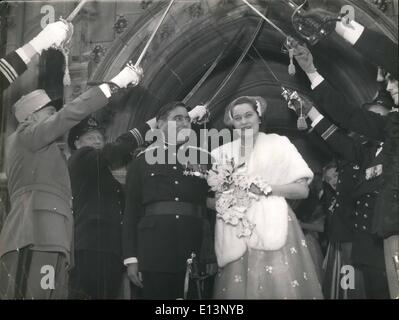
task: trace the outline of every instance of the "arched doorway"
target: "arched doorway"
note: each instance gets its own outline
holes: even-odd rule
[[[259,18],[241,1],[223,1],[210,0],[191,2],[176,2],[154,40],[142,64],[145,74],[141,87],[131,89],[129,95],[122,104],[113,106],[118,112],[114,114],[107,131],[111,138],[115,137],[124,131],[154,116],[156,110],[166,102],[182,99],[198,81],[221,51],[240,29],[244,28],[245,35],[238,42],[189,102],[191,106],[206,101],[214,93],[215,89],[232,67],[256,28]],[[282,100],[280,86],[265,66],[261,58],[251,50],[226,86],[211,105],[212,115],[210,126],[219,128],[223,127],[222,121],[223,107],[238,95],[261,95],[267,99],[269,108],[264,121],[264,130],[278,132],[289,136],[303,153],[307,160],[314,163],[313,168],[317,170],[318,162],[323,162],[323,155],[318,148],[316,151],[303,134],[297,131],[294,117],[286,107],[286,103]],[[376,67],[371,65],[334,34],[329,39],[312,48],[317,65],[322,74],[326,75],[347,97],[359,105],[371,99],[376,90],[375,81]],[[167,3],[155,3],[152,8],[123,34],[108,51],[107,55],[92,76],[92,80],[110,79],[130,59],[135,60],[143,47],[147,38],[162,14]],[[254,44],[256,48],[284,85],[295,88],[304,93],[308,90],[308,81],[301,71],[292,77],[287,74],[288,58],[280,49],[284,40],[282,36],[269,26],[265,24]],[[384,33],[397,41],[397,31],[395,26],[370,4],[365,1],[342,0],[334,1],[310,0],[310,7],[321,7],[337,13],[343,5],[348,4],[355,8],[356,19],[364,25]],[[258,8],[263,11],[268,7],[267,16],[289,33],[294,34],[289,20],[290,10],[284,1],[257,1]]]

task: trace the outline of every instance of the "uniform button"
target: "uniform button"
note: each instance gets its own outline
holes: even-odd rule
[[[341,183],[341,180],[338,180],[338,183]]]
[[[357,212],[355,212],[355,216],[358,216],[360,214]]]
[[[360,201],[359,200],[355,203],[360,204]]]
[[[179,201],[179,198],[177,197],[176,196],[175,201]]]
[[[176,219],[179,219],[179,215],[176,215]]]
[[[354,227],[357,228],[359,226],[356,224],[354,224]]]
[[[337,192],[335,193],[338,195],[341,193]]]
[[[356,178],[356,175],[351,176],[354,178]]]
[[[370,194],[365,195],[369,198],[370,196]]]
[[[173,169],[176,170],[178,168],[175,166],[173,166]]]
[[[57,211],[57,208],[54,208],[54,211]]]
[[[174,182],[176,185],[180,183],[177,181]]]
[[[336,205],[337,209],[339,207],[339,203],[337,203]]]
[[[363,216],[366,220],[368,216],[367,215],[367,214],[364,214]]]
[[[366,226],[362,226],[363,230],[366,230],[367,229]]]
[[[151,173],[151,176],[154,176],[154,173]]]
[[[365,203],[365,206],[368,207],[368,203]]]
[[[119,223],[122,225],[123,225],[123,222]]]

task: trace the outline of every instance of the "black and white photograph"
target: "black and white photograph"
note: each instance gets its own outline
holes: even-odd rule
[[[9,1],[0,2],[0,300],[122,300],[129,303],[152,300],[149,310],[152,320],[169,316],[178,319],[198,315],[245,316],[245,300],[399,300],[399,105],[398,68],[398,0],[37,0]]]

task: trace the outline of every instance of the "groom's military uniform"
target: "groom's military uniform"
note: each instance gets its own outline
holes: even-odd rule
[[[129,166],[126,181],[126,203],[123,227],[123,251],[124,259],[137,258],[139,269],[143,276],[143,296],[147,299],[174,299],[183,297],[184,280],[186,269],[187,260],[192,253],[199,254],[202,240],[203,219],[206,213],[206,200],[209,188],[203,174],[207,171],[208,155],[207,151],[184,145],[180,147],[170,146],[159,145],[150,147],[138,155]],[[189,152],[189,149],[197,155],[198,163],[179,161],[176,154],[180,152]],[[155,157],[159,158],[161,163],[150,164]],[[204,164],[200,164],[199,159],[204,159]]]

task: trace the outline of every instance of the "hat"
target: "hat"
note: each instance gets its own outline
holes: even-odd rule
[[[26,95],[24,95],[13,105],[12,110],[18,122],[22,122],[30,115],[46,106],[50,104],[54,106],[57,110],[63,106],[59,104],[59,99],[51,99],[44,89],[38,89],[33,91]]]
[[[104,134],[104,128],[100,126],[100,125],[96,119],[92,117],[87,117],[78,124],[71,129],[68,136],[68,145],[71,150],[76,150],[75,141],[79,139],[82,135],[88,132],[95,130],[97,130]]]
[[[371,102],[363,103],[362,107],[367,110],[371,107],[377,105],[384,107],[389,110],[394,106],[394,102],[389,92],[384,89],[380,89],[382,90],[379,90],[374,98]]]

